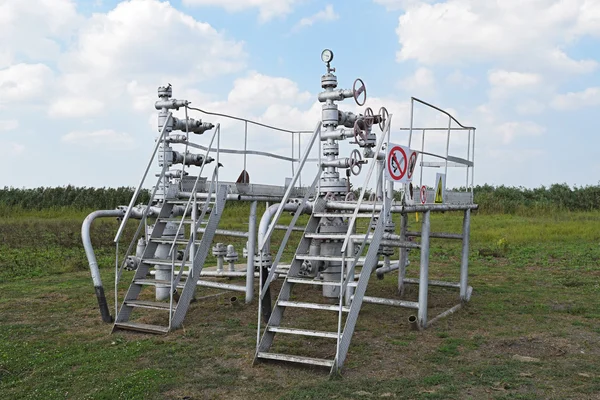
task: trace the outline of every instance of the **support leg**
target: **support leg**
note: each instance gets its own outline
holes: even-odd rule
[[[462,301],[468,301],[470,297],[468,293],[468,272],[469,250],[470,224],[470,210],[465,210],[464,215],[463,224],[463,228],[462,235],[463,233],[462,248],[461,262],[460,277],[460,297]]]
[[[425,328],[427,323],[428,288],[429,281],[428,277],[429,257],[429,245],[430,223],[430,211],[426,211],[423,216],[421,239],[420,275],[419,284],[419,296],[418,323],[421,328]]]
[[[398,280],[398,293],[403,297],[405,289],[404,282],[406,272],[406,266],[408,259],[408,250],[405,248],[400,248],[398,271],[399,271]],[[401,214],[401,219],[400,240],[405,242],[406,238],[408,216],[407,214]]]

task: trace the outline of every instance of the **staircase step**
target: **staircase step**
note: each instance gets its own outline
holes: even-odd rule
[[[320,218],[333,218],[340,217],[345,218],[352,217],[353,213],[354,212],[351,212],[347,213],[313,213],[312,216]],[[356,218],[370,218],[372,217],[372,213],[358,213]],[[377,214],[375,214],[375,217],[377,217]]]
[[[340,262],[347,261],[345,262],[353,261],[355,257],[346,256],[348,257],[334,256],[320,256],[304,254],[296,254],[295,258],[300,260],[321,261],[331,261]],[[359,257],[358,264],[364,264],[365,257]]]
[[[150,286],[162,285],[166,285],[170,286],[171,282],[168,280],[145,279],[135,279],[133,282],[134,284]],[[183,288],[185,282],[180,282],[177,286],[177,288]]]
[[[170,303],[152,301],[134,300],[125,300],[125,304],[128,306],[144,308],[152,309],[169,310],[170,308]]]
[[[267,327],[267,331],[278,333],[300,335],[304,336],[319,337],[337,339],[338,337],[337,332],[331,332],[311,330],[301,329],[296,328],[278,327]]]
[[[340,286],[340,282],[336,281],[328,281],[318,280],[311,278],[289,277],[289,275],[286,279],[287,283],[309,284],[313,285],[330,286]],[[350,287],[356,287],[357,282],[349,282],[347,286]]]
[[[289,307],[309,309],[323,310],[332,311],[339,311],[339,305],[331,304],[325,304],[304,302],[288,301],[284,301],[282,300],[277,302],[277,305],[284,307]],[[349,312],[350,308],[351,307],[343,306],[342,309],[343,312]]]
[[[257,357],[261,359],[266,359],[282,361],[305,364],[320,366],[328,367],[332,367],[334,364],[334,360],[321,359],[317,358],[308,357],[293,355],[284,354],[278,353],[258,352]]]
[[[169,332],[169,328],[164,326],[146,324],[129,322],[118,322],[114,324],[114,328],[120,329],[129,330],[148,333],[161,334],[165,334]]]

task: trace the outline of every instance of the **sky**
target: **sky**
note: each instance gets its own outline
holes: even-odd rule
[[[557,183],[581,186],[600,184],[600,132],[596,118],[600,110],[600,0],[442,0],[328,0],[129,0],[0,0],[0,187],[77,186],[136,186],[143,174],[156,138],[156,87],[172,83],[174,98],[190,100],[192,106],[213,112],[226,113],[294,130],[313,130],[320,117],[320,78],[326,69],[319,56],[324,48],[332,49],[340,88],[349,89],[357,77],[367,84],[367,103],[360,108],[350,99],[338,103],[341,111],[363,112],[367,105],[376,111],[384,105],[392,115],[391,142],[407,145],[410,120],[411,95],[451,112],[462,124],[476,127],[475,158],[475,184],[535,187]],[[291,164],[249,156],[247,168],[252,183],[279,184],[292,175]],[[291,155],[291,135],[249,127],[247,148]],[[190,112],[190,116],[221,125],[221,146],[244,148],[244,124]],[[446,118],[416,107],[414,125],[447,128]],[[223,157],[222,178],[235,180],[243,168],[242,157]],[[464,131],[451,135],[450,154],[465,158],[467,143]],[[446,138],[441,132],[426,135],[426,150],[443,154]],[[453,168],[448,171],[448,186],[465,185],[465,169]],[[193,140],[207,145],[211,132]],[[342,157],[348,156],[352,146],[342,145]],[[300,147],[304,148],[310,135],[302,135]],[[309,166],[303,184],[312,180]]]

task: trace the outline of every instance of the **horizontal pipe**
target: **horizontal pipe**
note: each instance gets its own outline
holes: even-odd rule
[[[363,302],[367,303],[385,305],[401,307],[413,309],[418,309],[418,303],[416,302],[401,300],[389,299],[377,297],[367,296],[363,296]]]
[[[393,205],[391,207],[391,213],[406,213],[432,211],[456,211],[473,210],[478,209],[478,204],[439,204],[417,205]],[[336,210],[353,211],[357,208],[355,203],[335,201],[327,201],[327,208],[330,210]],[[374,207],[376,212],[381,211],[383,204],[374,204],[362,203],[359,208],[359,212],[366,212],[373,211]]]
[[[427,323],[426,327],[430,327],[431,325],[437,321],[454,313],[459,310],[462,306],[462,303],[460,303],[443,312],[432,319]]]
[[[227,194],[227,200],[232,201],[260,201],[277,202],[282,200],[283,194],[280,196],[271,195],[267,196],[263,195],[251,195],[231,194]],[[205,193],[196,193],[196,198],[204,200],[209,196]],[[192,196],[191,192],[180,192],[178,196],[185,197],[190,197]],[[211,199],[216,197],[216,195],[212,194]]]
[[[81,230],[83,246],[87,257],[95,291],[100,311],[103,321],[108,323],[113,322],[113,318],[110,314],[103,287],[97,261],[93,248],[90,236],[90,230],[92,222],[97,218],[112,217],[122,218],[125,214],[126,209],[117,209],[115,210],[100,210],[92,212],[84,219]]]
[[[246,287],[244,286],[231,284],[227,284],[218,282],[207,281],[203,280],[198,280],[197,284],[198,286],[214,288],[225,289],[233,291],[245,292],[246,291]]]
[[[460,240],[464,239],[462,234],[438,232],[436,233],[431,233],[429,234],[430,238],[455,239]],[[408,231],[407,233],[406,231],[406,236],[413,237],[419,237],[421,236],[421,232],[412,231]]]
[[[249,236],[248,232],[233,231],[229,230],[217,229],[215,232],[216,235],[226,236],[247,238]],[[197,232],[201,233],[205,233],[205,228],[198,228]]]

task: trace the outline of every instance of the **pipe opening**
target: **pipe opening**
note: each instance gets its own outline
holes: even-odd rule
[[[409,326],[410,330],[414,331],[418,331],[420,330],[419,327],[417,319],[418,318],[414,315],[410,315],[408,318]]]

